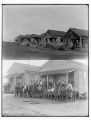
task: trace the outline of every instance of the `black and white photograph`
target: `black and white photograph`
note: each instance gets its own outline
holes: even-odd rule
[[[88,55],[88,5],[3,5],[3,34],[2,49],[3,53],[2,57],[5,59],[69,59],[86,58]]]
[[[1,112],[3,117],[64,117],[89,117],[89,5],[87,4],[2,4],[2,70],[1,75],[2,73],[1,88],[2,92],[1,97],[2,106],[1,107]]]
[[[39,60],[21,61],[23,60],[17,61],[8,61],[3,60],[4,64],[4,70],[3,72],[7,70],[7,74],[4,74],[3,93],[3,116],[87,116],[88,114],[88,99],[87,101],[88,95],[88,68],[86,63],[88,63],[86,61],[74,60],[48,60],[50,61],[44,60]]]

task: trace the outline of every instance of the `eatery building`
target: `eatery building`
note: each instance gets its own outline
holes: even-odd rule
[[[73,28],[69,28],[68,30],[63,37],[64,43],[65,48],[70,48],[68,49],[73,48],[88,48],[88,37],[89,39],[88,34],[88,30]]]
[[[62,45],[63,47],[63,37],[65,33],[64,31],[52,30],[47,30],[47,32],[40,35],[41,39],[41,40],[39,44],[40,47],[47,47],[60,48]]]
[[[79,63],[75,62],[71,60],[49,60],[49,61],[40,67],[38,67],[26,64],[14,63],[8,71],[7,73],[8,73],[7,77],[9,81],[10,87],[9,91],[12,92],[14,92],[16,84],[22,85],[27,84],[25,85],[30,85],[36,82],[41,81],[41,82],[46,81],[46,89],[49,89],[50,87],[54,87],[62,82],[69,83],[71,83],[73,87],[75,87],[79,93],[83,94],[84,93],[88,93],[88,67]]]

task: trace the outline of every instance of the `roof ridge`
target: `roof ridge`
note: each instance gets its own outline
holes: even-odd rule
[[[12,64],[19,64],[29,66],[38,67],[40,66],[34,65],[23,63],[19,63],[15,62],[15,63]]]
[[[46,31],[56,31],[60,32],[64,32],[66,31],[54,30],[49,29]]]
[[[72,28],[68,28],[70,29],[74,29],[81,30],[87,31],[89,30],[77,28],[70,27]]]

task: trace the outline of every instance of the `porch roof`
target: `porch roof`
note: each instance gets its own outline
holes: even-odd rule
[[[74,28],[70,28],[70,29],[80,36],[83,36],[88,37],[88,30],[80,29]]]
[[[31,34],[30,36],[31,38],[36,37],[40,37],[40,35],[35,34]]]
[[[61,70],[62,71],[63,70],[76,69],[81,68],[83,65],[79,63],[75,62],[74,62],[71,60],[51,60],[49,61],[40,68],[40,71],[43,72],[48,71]]]
[[[69,31],[70,30],[77,34],[79,36],[83,36],[88,38],[88,30],[81,29],[73,28],[69,28],[68,30],[63,37],[65,37],[65,36]]]
[[[52,37],[63,37],[65,33],[64,31],[52,30],[47,30],[47,32],[40,35],[40,37],[45,37],[48,32]]]
[[[42,75],[55,74],[68,73],[76,70],[78,69],[73,68],[75,69],[64,69],[58,70],[46,71],[40,72],[41,76]]]
[[[46,32],[51,34],[51,36],[56,37],[63,37],[65,33],[64,31],[53,30],[49,30]]]
[[[18,63],[14,63],[8,71],[7,74],[8,72],[8,76],[12,76],[11,77],[15,75],[22,74],[26,73],[24,72],[29,72],[31,74],[50,74],[65,73],[69,72],[79,69],[87,68],[83,66],[85,65],[79,64],[81,63],[74,62],[71,60],[50,60],[42,66],[40,67],[30,65]]]

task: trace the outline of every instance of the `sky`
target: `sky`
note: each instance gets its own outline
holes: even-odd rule
[[[16,37],[21,34],[25,35],[26,34],[41,34],[45,32],[49,29],[55,30],[66,31],[71,27],[75,28],[86,29],[87,31],[88,27],[88,6],[86,5],[3,5],[3,41],[9,41],[13,42],[15,38]]]

